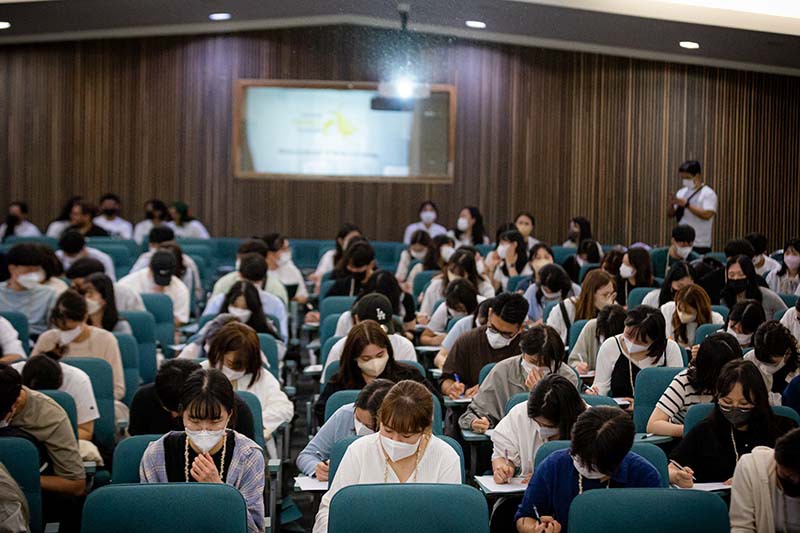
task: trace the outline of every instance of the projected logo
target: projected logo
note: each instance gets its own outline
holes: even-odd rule
[[[336,111],[332,112],[333,117],[324,121],[322,129],[324,135],[328,135],[331,129],[335,128],[335,132],[342,136],[346,137],[351,136],[358,131],[349,119],[340,112]]]

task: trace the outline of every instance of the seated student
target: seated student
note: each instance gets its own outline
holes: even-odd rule
[[[518,533],[533,533],[567,531],[569,509],[573,500],[586,490],[613,488],[655,488],[661,486],[661,480],[657,470],[645,459],[630,451],[635,437],[635,427],[629,414],[615,407],[594,407],[584,411],[574,423],[570,448],[556,451],[549,455],[536,470],[526,489],[523,499],[515,518]],[[541,516],[541,525],[535,518],[535,511]]]
[[[45,232],[46,236],[58,239],[61,235],[70,225],[70,214],[74,205],[83,200],[83,196],[72,196],[67,201],[63,207],[57,218],[50,222]]]
[[[539,240],[533,237],[533,234],[535,226],[535,219],[532,213],[526,211],[522,211],[517,214],[514,220],[514,224],[516,228],[522,235],[526,243],[529,251],[534,246],[540,242]]]
[[[495,251],[488,254],[485,264],[487,268],[486,276],[490,279],[496,290],[506,290],[510,277],[532,275],[532,270],[528,262],[528,250],[526,240],[518,230],[514,229],[500,234]]]
[[[187,238],[210,239],[210,234],[204,225],[198,220],[191,215],[188,204],[178,201],[169,206],[169,212],[171,220],[168,224],[173,230],[177,238]]]
[[[97,249],[86,246],[86,241],[82,234],[75,230],[70,229],[64,232],[59,240],[59,249],[55,252],[62,264],[65,271],[69,269],[76,260],[86,257],[89,257],[100,261],[103,265],[105,273],[114,281],[116,281],[116,276],[114,264],[112,258],[107,254]]]
[[[329,380],[314,407],[315,414],[320,424],[324,419],[325,405],[330,395],[340,390],[360,390],[369,383],[378,378],[387,379],[393,382],[397,382],[408,379],[421,382],[438,396],[436,389],[413,367],[397,360],[394,354],[394,348],[388,334],[378,322],[371,320],[363,320],[353,327],[346,338],[345,344],[340,359],[339,371]]]
[[[335,248],[325,252],[321,257],[315,272],[309,276],[309,279],[315,283],[315,293],[319,292],[320,286],[324,275],[333,271],[337,264],[341,261],[348,246],[352,239],[364,237],[361,231],[356,225],[349,223],[344,223],[340,228],[336,235],[335,242]]]
[[[379,293],[387,297],[392,304],[392,314],[401,318],[403,325],[403,330],[413,332],[416,326],[416,307],[412,295],[402,290],[394,275],[390,271],[380,270],[372,274],[356,298],[356,303],[363,297],[369,294]],[[353,313],[349,310],[342,313],[338,319],[335,334],[337,336],[346,336],[353,324]]]
[[[683,488],[692,488],[693,480],[699,483],[712,482],[730,482],[736,465],[743,455],[750,453],[756,446],[773,447],[777,438],[798,426],[794,420],[775,415],[769,405],[766,386],[756,366],[750,361],[738,359],[728,363],[722,368],[716,389],[715,407],[710,415],[691,429],[671,453],[670,458],[681,466],[683,470],[671,462],[669,466],[670,483]]]
[[[181,392],[189,376],[201,368],[199,363],[184,359],[172,359],[164,362],[159,368],[153,383],[142,385],[137,391],[133,398],[130,409],[130,422],[127,430],[130,435],[165,434],[171,431],[184,431],[183,418],[180,413],[180,400]],[[235,404],[236,418],[231,428],[250,439],[254,439],[254,427],[253,416],[247,404],[239,395],[235,395]]]
[[[603,255],[601,246],[597,241],[590,239],[586,239],[579,244],[575,254],[567,257],[563,262],[563,266],[573,282],[579,283],[580,271],[583,266],[589,264],[599,264]]]
[[[696,356],[690,364],[689,368],[683,370],[676,375],[659,400],[647,424],[647,432],[656,434],[682,438],[684,429],[683,422],[687,411],[693,405],[712,402],[716,391],[716,386],[722,367],[730,361],[741,359],[741,351],[735,338],[724,332],[717,332],[705,338],[700,345]]]
[[[395,361],[417,361],[416,350],[412,342],[400,333],[396,332],[392,315],[393,308],[388,298],[382,294],[376,293],[368,293],[358,300],[354,305],[353,311],[354,315],[354,323],[358,324],[368,320],[377,322],[387,335],[391,344]],[[352,329],[352,326],[344,336],[332,346],[324,365],[323,374],[323,382],[326,369],[335,361],[339,361],[344,351],[349,333]]]
[[[744,239],[748,241],[753,247],[755,255],[752,259],[756,272],[760,276],[765,279],[770,272],[781,269],[781,264],[766,253],[768,244],[767,237],[763,234],[754,232],[745,235]]]
[[[18,332],[8,320],[4,317],[0,316],[0,362],[10,364],[25,358],[25,351],[19,338]]]
[[[620,305],[627,306],[627,301],[628,295],[633,289],[643,287],[658,287],[652,273],[652,266],[649,254],[647,250],[640,248],[631,248],[624,255],[619,271],[619,277],[617,281],[617,301]]]
[[[799,298],[794,307],[787,310],[784,314],[780,321],[780,323],[786,327],[793,335],[798,342],[800,342],[800,300]]]
[[[128,288],[139,294],[148,294],[153,293],[166,295],[172,300],[175,325],[179,326],[188,323],[190,300],[189,290],[186,286],[175,274],[177,267],[177,260],[174,254],[168,251],[157,251],[151,258],[149,268],[128,274],[119,281],[119,286]]]
[[[560,375],[572,383],[576,390],[579,384],[577,374],[563,362],[565,352],[564,346],[555,330],[548,326],[536,326],[521,334],[519,343],[522,354],[501,361],[491,370],[466,410],[458,420],[460,427],[478,433],[483,433],[496,426],[504,414],[507,401],[516,394],[531,391],[543,377],[552,373]]]
[[[426,257],[435,250],[432,237],[425,230],[417,230],[411,236],[408,242],[406,243],[408,247],[401,252],[395,275],[399,282],[404,282],[408,278],[411,267],[411,263],[415,261],[424,262]]]
[[[477,289],[479,294],[487,298],[493,297],[495,292],[490,282],[478,273],[474,253],[467,249],[458,249],[451,257],[445,269],[433,278],[423,294],[419,314],[429,318],[433,313],[436,302],[445,298],[445,291],[448,284],[455,280],[464,278],[471,282]]]
[[[341,261],[337,264],[332,276],[335,282],[327,292],[327,296],[355,296],[362,292],[367,283],[376,270],[375,251],[366,239],[357,238],[350,242]]]
[[[698,285],[692,284],[677,291],[674,302],[668,302],[661,307],[661,311],[665,319],[667,337],[673,339],[681,346],[690,347],[694,344],[695,332],[700,325],[709,324],[723,325],[724,321],[723,316],[712,310],[710,300],[704,289]]]
[[[0,282],[0,311],[15,311],[24,313],[28,321],[30,333],[35,336],[41,333],[47,329],[49,315],[57,297],[56,291],[51,288],[40,284],[44,279],[42,268],[42,258],[36,245],[31,243],[21,243],[13,246],[6,255],[10,277],[7,281]]]
[[[152,255],[159,250],[168,250],[173,252],[180,259],[176,268],[176,276],[181,279],[188,288],[193,288],[197,294],[198,298],[202,296],[202,287],[200,282],[199,269],[195,261],[188,255],[183,253],[182,249],[175,241],[175,236],[173,231],[169,226],[164,225],[152,229],[149,234],[148,239],[149,250],[141,254],[137,259],[129,271],[134,272],[148,268]]]
[[[446,337],[448,323],[454,319],[460,319],[466,316],[472,315],[477,307],[485,298],[477,293],[477,289],[466,279],[459,279],[449,283],[445,292],[445,301],[434,312],[430,320],[420,336],[420,344],[431,346],[440,346]]]
[[[28,500],[15,480],[8,471],[4,465],[0,462],[0,492],[4,496],[0,503],[0,521],[8,532],[29,532],[29,513]]]
[[[383,379],[376,379],[364,387],[357,397],[355,402],[340,407],[322,426],[312,439],[298,455],[296,462],[298,469],[307,476],[314,477],[320,481],[327,481],[329,477],[330,456],[334,443],[351,435],[364,436],[373,434],[378,430],[377,418],[378,410],[386,395],[396,383]]]
[[[413,292],[414,280],[419,273],[428,270],[441,270],[446,267],[449,260],[455,252],[455,241],[447,235],[440,235],[432,239],[431,244],[421,261],[410,269],[407,276],[403,279],[398,278],[404,291],[411,293]],[[401,268],[398,265],[398,274]]]
[[[571,297],[579,296],[581,292],[581,287],[571,281],[565,270],[560,265],[552,264],[545,264],[537,272],[537,281],[531,284],[523,294],[529,305],[528,318],[535,323],[543,320],[544,310],[548,302],[561,302]]]
[[[93,219],[93,223],[108,232],[112,237],[116,237],[122,239],[131,239],[133,235],[133,225],[129,222],[120,216],[121,210],[121,200],[116,194],[108,193],[101,196],[99,204],[101,214]]]
[[[97,213],[97,207],[87,201],[79,200],[72,206],[69,217],[70,225],[67,230],[75,230],[85,237],[109,237],[110,235],[106,230],[94,224],[93,220]]]
[[[546,265],[554,264],[554,255],[551,248],[545,243],[539,242],[530,248],[529,257],[529,263],[532,273],[529,279],[524,279],[518,283],[516,291],[524,294],[532,284],[539,282],[541,269]]]
[[[795,294],[800,286],[800,239],[791,239],[785,243],[783,251],[783,258],[779,268],[771,271],[766,275],[766,281],[769,288],[774,292],[780,294]]]
[[[308,299],[308,293],[302,273],[294,263],[292,259],[292,252],[289,240],[286,236],[276,233],[265,235],[264,240],[268,244],[267,262],[269,274],[275,277],[286,287],[294,287],[294,293],[292,296],[292,300],[304,305]]]
[[[750,241],[743,239],[734,239],[726,242],[724,249],[724,254],[726,258],[726,261],[737,258],[740,255],[744,255],[753,261],[756,255],[755,250]]]
[[[66,413],[56,402],[47,396],[22,385],[20,373],[9,366],[0,363],[0,427],[0,438],[6,436],[27,438],[42,448],[45,456],[39,462],[46,466],[40,477],[43,514],[46,522],[60,522],[60,531],[79,531],[81,513],[86,486],[85,472],[74,431]]]
[[[89,317],[88,324],[116,333],[132,334],[132,329],[130,325],[125,319],[120,317],[117,309],[114,285],[110,278],[102,273],[93,273],[84,279],[81,292],[86,300]]]
[[[721,294],[721,301],[731,309],[735,304],[747,299],[754,300],[761,304],[768,319],[772,319],[776,312],[786,310],[787,306],[776,293],[767,288],[760,286],[760,278],[756,273],[752,261],[747,256],[741,255],[728,260],[726,267],[727,282]]]
[[[99,273],[104,275],[104,267],[100,262],[92,258],[86,257],[77,260],[65,273],[66,277],[70,280],[72,288],[80,292],[85,290],[83,286],[86,279],[93,274]],[[114,283],[114,297],[118,311],[145,311],[146,309],[140,294],[127,287]]]
[[[685,224],[680,224],[672,228],[670,246],[666,248],[657,248],[651,251],[650,254],[654,276],[659,277],[666,278],[671,267],[678,262],[692,262],[700,257],[692,251],[693,249],[695,237],[695,231],[692,226]]]
[[[456,341],[465,333],[473,329],[487,324],[489,310],[493,304],[494,298],[489,298],[480,303],[472,314],[459,319],[450,331],[446,335],[442,342],[441,347],[434,359],[434,364],[437,368],[441,369]]]
[[[743,350],[752,347],[752,342],[753,336],[760,325],[766,322],[766,316],[763,308],[761,304],[754,300],[745,300],[735,304],[730,310],[726,327],[726,332],[734,336]]]
[[[571,218],[570,220],[568,228],[568,237],[566,241],[562,243],[562,247],[571,248],[577,248],[578,246],[583,240],[592,239],[591,225],[589,220],[581,216]]]
[[[42,244],[38,244],[37,246],[41,254],[42,260],[42,271],[44,274],[44,279],[40,284],[53,288],[56,292],[59,295],[69,288],[69,285],[60,278],[64,275],[63,266],[55,251],[49,246]]]
[[[387,394],[378,411],[378,432],[358,439],[348,447],[328,491],[323,497],[314,524],[313,533],[323,533],[328,531],[328,516],[331,500],[337,492],[345,487],[358,484],[393,483],[438,483],[461,484],[460,460],[457,453],[445,442],[432,434],[433,408],[434,399],[425,387],[413,381],[403,380],[396,384]]]
[[[623,332],[626,313],[623,307],[616,304],[612,304],[604,307],[599,311],[596,318],[591,319],[586,323],[569,355],[568,362],[580,375],[596,369],[597,356],[600,347],[605,340]]]
[[[266,307],[272,311],[283,310],[282,306],[276,297],[258,289],[254,284],[248,281],[240,281],[235,283],[224,297],[219,307],[219,312],[232,314],[241,322],[250,326],[258,333],[263,333],[271,335],[283,345],[283,338],[278,329],[282,327],[282,324],[273,325],[264,312]],[[265,300],[269,300],[269,305],[265,305]],[[260,260],[257,264],[261,269]]]
[[[798,367],[800,359],[796,340],[789,330],[779,322],[774,320],[769,320],[760,325],[753,337],[753,350],[745,355],[744,359],[753,362],[761,373],[769,394],[770,405],[781,405],[781,395],[791,381],[800,374]]]
[[[13,201],[8,208],[8,213],[4,221],[0,226],[0,241],[4,242],[7,238],[12,236],[27,237],[38,237],[42,235],[37,227],[27,219],[28,213],[28,207],[27,203],[20,201]]]
[[[256,239],[246,241],[240,245],[237,251],[236,267],[234,271],[228,273],[217,280],[212,290],[212,297],[221,294],[225,294],[235,282],[242,279],[239,270],[244,257],[249,254],[258,254],[266,264],[266,258],[269,250],[267,245],[262,240]],[[262,288],[280,299],[286,305],[288,305],[289,299],[286,289],[277,277],[267,275],[266,280]]]
[[[619,274],[625,252],[618,248],[616,248],[604,254],[599,267],[615,277],[619,277]]]
[[[493,299],[489,312],[487,324],[465,333],[457,340],[445,361],[440,382],[442,394],[451,398],[474,397],[478,391],[479,374],[482,367],[490,363],[496,363],[519,354],[520,336],[528,309],[527,303],[521,295],[517,294],[502,293]]]
[[[767,447],[757,447],[738,462],[733,476],[730,506],[730,524],[732,533],[752,533],[770,531],[800,531],[800,447],[800,429],[795,429],[776,440],[774,451]]]
[[[280,336],[284,341],[288,341],[288,318],[285,305],[278,297],[262,289],[265,280],[268,276],[266,264],[260,256],[254,253],[244,255],[239,266],[239,274],[241,279],[230,286],[226,294],[219,294],[211,297],[207,303],[202,316],[212,316],[224,311],[230,312],[231,306],[236,307],[236,300],[243,295],[247,305],[247,295],[243,293],[242,284],[249,284],[256,288],[264,315],[273,315],[280,322],[274,325],[280,332]],[[243,317],[245,309],[241,306],[242,311],[232,311]]]
[[[597,365],[594,383],[586,392],[590,394],[607,395],[617,398],[627,398],[633,407],[634,385],[638,373],[642,368],[659,367],[683,367],[683,361],[679,346],[673,341],[666,338],[664,317],[657,309],[642,306],[628,311],[623,333],[607,339],[600,347],[597,358]]]
[[[682,261],[675,261],[667,272],[664,282],[660,289],[654,289],[647,294],[642,301],[642,305],[658,308],[669,302],[674,301],[675,295],[679,290],[693,283],[696,276],[694,269],[689,263]]]
[[[140,465],[140,483],[190,482],[225,483],[234,487],[240,491],[246,503],[248,533],[264,532],[264,502],[265,468],[263,451],[256,443],[233,429],[236,412],[235,394],[228,380],[220,371],[212,370],[196,370],[186,379],[178,403],[185,430],[168,433],[156,441],[149,444],[143,455]]]
[[[551,312],[547,320],[547,324],[556,330],[560,336],[563,343],[567,344],[570,326],[577,320],[588,320],[596,318],[601,309],[614,303],[616,295],[615,279],[608,273],[600,269],[596,269],[589,272],[584,279],[579,296],[567,298],[559,303]]]
[[[466,206],[460,211],[456,226],[456,228],[450,230],[448,233],[456,242],[458,247],[465,246],[488,245],[490,241],[485,229],[483,217],[478,207],[472,206]]]
[[[438,217],[438,209],[435,203],[430,200],[426,200],[419,206],[418,214],[420,221],[409,224],[405,229],[404,234],[403,243],[407,245],[412,244],[414,235],[419,232],[426,234],[431,238],[446,234],[447,231],[445,227],[435,222]]]
[[[163,201],[156,199],[151,199],[145,203],[145,214],[144,219],[137,223],[133,230],[133,238],[140,246],[148,236],[153,228],[157,227],[166,226],[169,219],[169,215],[167,206]]]

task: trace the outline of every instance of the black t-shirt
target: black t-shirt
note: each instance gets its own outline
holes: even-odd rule
[[[107,237],[111,235],[104,229],[94,224],[92,224],[90,228],[84,235],[84,237]],[[79,230],[78,226],[69,226],[68,230]]]
[[[134,435],[156,434],[161,435],[173,431],[184,431],[183,422],[180,417],[174,418],[161,404],[156,393],[154,384],[148,384],[139,388],[132,401],[130,409],[129,434]],[[254,431],[253,416],[246,402],[236,395],[236,420],[233,428],[239,433],[254,440]]]
[[[165,468],[169,482],[196,482],[191,473],[191,467],[198,454],[189,444],[188,449],[188,464],[186,457],[187,448],[186,444],[187,438],[186,434],[182,432],[169,435],[164,439],[165,461]],[[211,456],[218,472],[221,472],[221,480],[225,482],[230,467],[235,446],[235,439],[233,431],[226,431],[226,444]],[[222,455],[225,450],[224,471],[222,467]],[[187,463],[189,471],[188,481],[186,477],[186,467]]]

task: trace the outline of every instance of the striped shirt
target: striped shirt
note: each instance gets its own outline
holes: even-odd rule
[[[686,413],[691,406],[702,403],[708,403],[712,401],[714,395],[708,394],[699,394],[689,382],[688,373],[689,369],[684,369],[676,375],[657,403],[659,409],[670,417],[669,422],[675,424],[683,424]]]

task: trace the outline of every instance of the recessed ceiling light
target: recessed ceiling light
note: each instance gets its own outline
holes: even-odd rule
[[[231,18],[231,14],[222,12],[220,13],[213,13],[209,15],[209,19],[213,20],[214,21],[219,21],[228,20]]]
[[[465,24],[469,27],[471,28],[480,29],[484,29],[486,28],[486,24],[484,22],[472,20],[468,20]]]
[[[691,41],[682,41],[679,43],[682,48],[694,50],[700,48],[700,47],[699,43]]]
[[[11,27],[11,24],[8,22],[4,21],[0,21],[0,30],[7,29]]]

